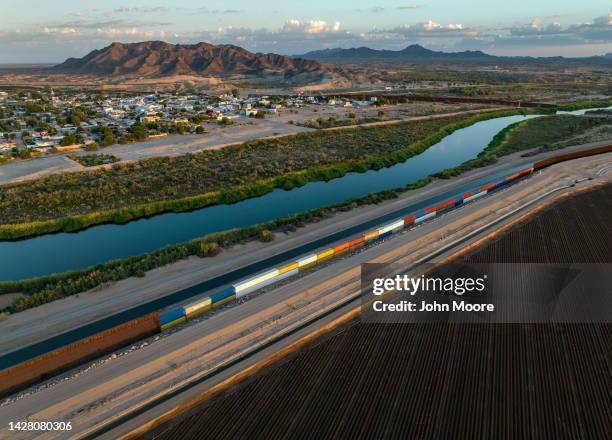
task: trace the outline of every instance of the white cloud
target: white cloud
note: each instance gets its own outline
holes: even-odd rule
[[[285,25],[281,28],[280,33],[287,32],[292,32],[310,34],[319,34],[340,32],[341,23],[336,20],[333,24],[329,24],[325,21],[321,20],[311,20],[304,22],[302,22],[296,19],[291,19],[285,23]]]
[[[73,35],[72,34],[77,34],[77,30],[73,28],[68,27],[54,28],[45,27],[42,30],[43,33],[48,34]]]

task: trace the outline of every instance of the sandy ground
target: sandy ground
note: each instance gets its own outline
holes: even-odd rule
[[[289,121],[299,122],[320,117],[326,118],[333,116],[339,119],[347,119],[347,112],[357,113],[358,118],[376,117],[379,110],[385,111],[386,124],[403,120],[422,119],[452,115],[464,112],[481,111],[478,106],[441,104],[410,103],[379,108],[372,107],[362,108],[336,108],[310,105],[296,110],[282,109],[278,115],[269,115],[263,120],[241,117],[231,126],[223,127],[214,122],[203,124],[208,133],[203,135],[177,135],[157,137],[143,142],[112,146],[102,149],[97,153],[112,154],[125,162],[164,156],[170,157],[212,149],[216,149],[250,140],[288,135],[313,130],[299,125],[289,123]],[[97,167],[87,168],[70,159],[63,153],[24,160],[16,160],[0,165],[0,184],[30,180],[61,172],[76,172],[96,169]],[[482,111],[490,111],[493,109],[485,107]]]
[[[308,314],[319,313],[337,302],[339,298],[354,294],[359,288],[359,265],[364,261],[410,263],[488,223],[559,186],[570,183],[575,179],[590,176],[596,177],[596,171],[612,163],[612,155],[608,154],[589,158],[580,159],[552,167],[525,181],[494,194],[477,203],[470,204],[349,257],[342,258],[234,307],[230,307],[202,320],[171,332],[133,351],[96,363],[77,373],[67,374],[66,379],[16,400],[0,409],[0,426],[6,427],[9,420],[21,420],[27,413],[29,420],[60,420],[73,422],[73,432],[27,433],[23,438],[69,438],[97,424],[106,422],[126,409],[137,406],[179,384],[200,377],[216,365],[236,358],[242,352],[263,343],[274,335],[287,331],[305,320]],[[611,179],[609,175],[582,183],[579,188],[600,184]]]
[[[470,172],[453,179],[436,181],[419,190],[406,192],[399,197],[373,206],[363,206],[347,212],[341,213],[317,223],[310,224],[290,234],[278,234],[272,243],[254,241],[225,250],[217,257],[201,259],[193,257],[150,271],[142,278],[131,278],[107,285],[10,316],[0,323],[0,354],[5,353],[86,323],[196,284],[234,269],[309,242],[315,239],[383,215],[422,200],[463,185],[471,180],[491,174],[511,166],[532,162],[541,158],[558,154],[557,151],[527,158],[521,158],[517,155],[504,157],[495,165]],[[569,151],[586,147],[578,146],[564,150]]]

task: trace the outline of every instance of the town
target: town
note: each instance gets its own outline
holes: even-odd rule
[[[207,124],[227,126],[254,118],[259,119],[279,115],[280,109],[287,109],[287,113],[297,113],[297,109],[308,105],[350,110],[353,106],[367,107],[380,104],[375,97],[359,100],[322,99],[311,96],[291,96],[281,97],[253,96],[241,97],[238,88],[217,96],[208,96],[201,94],[158,93],[138,95],[122,93],[113,94],[62,92],[56,93],[51,87],[41,91],[0,92],[0,163],[15,159],[26,159],[34,156],[82,150],[93,151],[116,144],[121,144],[174,134],[205,134]],[[324,121],[320,118],[300,122],[305,127],[318,128],[337,121],[333,118]],[[351,123],[355,122],[356,114],[350,112],[345,115]],[[376,116],[360,122],[375,122]]]

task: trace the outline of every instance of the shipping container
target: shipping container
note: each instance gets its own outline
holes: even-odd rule
[[[391,231],[405,227],[404,226],[404,219],[399,219],[401,220],[397,220],[392,223],[385,225],[382,227],[378,229],[379,234],[381,235],[389,231]]]
[[[239,298],[240,296],[240,292],[244,290],[249,289],[254,286],[258,285],[260,283],[265,281],[278,275],[278,269],[273,269],[242,281],[238,283],[234,284],[235,292]]]
[[[218,302],[222,301],[226,298],[232,295],[236,292],[236,290],[234,286],[230,286],[223,289],[214,293],[210,296],[212,301],[213,305]]]
[[[358,246],[364,243],[365,239],[365,236],[361,236],[349,242],[349,246],[352,247],[350,248]]]
[[[416,219],[416,216],[414,215],[410,215],[406,217],[405,217],[403,221],[405,227],[409,225],[413,224]]]
[[[299,263],[297,261],[290,264],[283,266],[278,269],[278,273],[281,274],[285,273],[298,268],[299,267]]]
[[[350,242],[345,242],[333,247],[334,254],[340,253],[340,252],[348,250],[349,246],[350,246]]]
[[[415,220],[415,224],[422,222],[428,219],[432,218],[436,216],[436,211],[429,213],[419,217],[416,219]]]
[[[487,191],[494,191],[506,185],[507,185],[512,182],[508,180],[501,180],[503,181],[496,182],[492,188]]]
[[[365,234],[364,237],[366,241],[371,240],[378,238],[379,234],[378,230],[376,230]]]
[[[311,254],[297,259],[298,267],[301,267],[310,266],[315,263],[316,263],[317,259],[317,255],[315,254]]]
[[[425,213],[428,214],[439,211],[443,210],[449,207],[454,206],[455,202],[455,199],[451,199],[431,207],[425,209]]]
[[[485,192],[489,189],[493,187],[495,185],[492,183],[488,183],[490,184],[487,184],[482,187],[481,187],[479,192]]]
[[[290,271],[286,272],[282,274],[279,274],[273,277],[264,279],[255,285],[253,285],[236,293],[236,298],[240,298],[248,294],[274,283],[300,273],[297,268]]]
[[[470,197],[473,196],[473,192],[468,192],[463,195],[463,197],[464,201]]]
[[[183,308],[177,308],[179,309],[175,309],[164,312],[160,314],[160,324],[162,327],[168,323],[169,323],[178,319],[185,316],[185,314]]]
[[[318,263],[328,259],[332,257],[334,253],[334,252],[333,248],[331,248],[320,252],[320,253],[317,254],[317,261]]]
[[[464,203],[467,203],[471,201],[481,197],[485,195],[487,193],[485,192],[479,192],[465,199],[464,198]]]
[[[212,304],[212,300],[209,296],[199,300],[195,302],[189,304],[183,307],[185,314],[188,319],[198,316],[206,312],[211,309]]]
[[[388,231],[381,234],[380,233],[378,239],[383,239],[387,237],[392,235],[393,231],[391,230]]]
[[[533,169],[529,168],[528,169],[524,169],[516,173],[510,175],[506,177],[506,180],[514,180],[531,173]]]
[[[226,304],[233,301],[237,298],[237,295],[232,293],[232,294],[224,298],[217,302],[213,303],[212,308],[212,309],[216,309],[221,307]]]
[[[181,324],[185,323],[187,320],[185,316],[183,316],[175,320],[168,322],[165,324],[161,325],[161,331],[174,327]]]

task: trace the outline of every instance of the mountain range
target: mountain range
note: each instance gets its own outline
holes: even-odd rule
[[[147,41],[136,43],[114,43],[101,49],[93,51],[81,58],[70,58],[52,68],[59,73],[126,76],[157,77],[175,75],[206,75],[279,73],[289,76],[310,73],[324,74],[333,71],[330,67],[316,61],[290,57],[269,53],[254,53],[233,45],[214,45],[202,42],[195,44],[172,44],[160,41]]]
[[[345,49],[338,48],[312,51],[298,56],[301,58],[316,60],[343,60],[354,59],[403,60],[494,60],[498,57],[479,51],[445,52],[435,51],[425,48],[417,44],[412,44],[401,50],[378,50],[364,47]]]
[[[612,58],[612,54],[608,53],[604,55],[576,58],[570,58],[558,56],[545,57],[515,56],[501,56],[491,55],[478,50],[474,51],[448,52],[434,51],[423,47],[417,44],[412,44],[401,50],[379,50],[366,47],[352,48],[347,49],[337,48],[312,51],[294,57],[304,59],[324,61],[341,60],[339,61],[354,60],[407,61],[433,60],[438,61],[462,61],[529,60],[567,60],[608,61]]]

